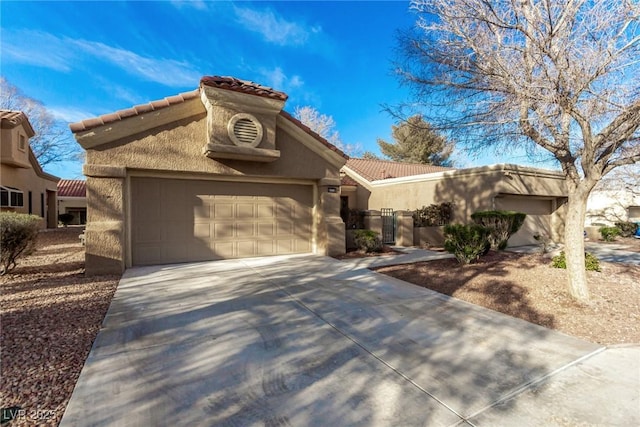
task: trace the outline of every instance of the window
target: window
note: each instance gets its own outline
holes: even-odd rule
[[[19,137],[18,148],[23,151],[26,149],[26,139],[24,135],[19,135]]]
[[[28,213],[31,214],[33,213],[32,193],[32,192],[33,191],[29,191],[28,194]]]
[[[24,205],[23,196],[23,192],[16,188],[10,187],[0,186],[0,205],[3,207],[21,207]]]

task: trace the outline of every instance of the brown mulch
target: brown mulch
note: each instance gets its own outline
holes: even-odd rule
[[[10,425],[14,426],[37,425],[57,426],[61,419],[76,382],[113,296],[120,276],[84,277],[84,249],[78,238],[82,228],[71,227],[44,231],[39,234],[35,252],[19,260],[16,269],[0,278],[0,304],[1,308],[0,329],[0,399],[2,408],[18,407],[22,410]]]
[[[588,304],[582,305],[574,301],[567,290],[567,271],[551,267],[549,257],[541,254],[519,254],[504,252],[491,252],[477,263],[461,267],[455,259],[448,259],[379,268],[377,271],[459,299],[535,323],[589,341],[605,345],[625,343],[640,343],[640,265],[601,262],[602,272],[588,272],[588,283],[591,299]]]

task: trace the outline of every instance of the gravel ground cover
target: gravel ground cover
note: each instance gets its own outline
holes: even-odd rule
[[[628,264],[601,262],[601,272],[588,272],[588,285],[592,300],[586,305],[575,302],[568,293],[566,270],[552,268],[550,257],[540,254],[521,254],[492,251],[475,264],[460,266],[455,259],[448,259],[379,268],[377,271],[456,298],[516,317],[596,343],[606,345],[640,342],[640,266]],[[628,241],[627,248],[636,247],[636,242]]]
[[[39,234],[35,252],[19,261],[15,270],[0,278],[0,400],[5,416],[14,416],[10,426],[54,426],[58,425],[114,293],[120,276],[84,277],[84,249],[78,238],[82,228],[70,227],[44,231]]]

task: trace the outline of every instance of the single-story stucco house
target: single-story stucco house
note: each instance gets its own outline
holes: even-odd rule
[[[59,214],[64,214],[64,213],[73,215],[73,220],[68,224],[75,225],[82,225],[86,224],[87,212],[86,189],[86,184],[85,180],[79,180],[61,179],[58,183],[58,210]]]
[[[57,228],[57,183],[60,178],[45,172],[38,161],[29,144],[29,139],[35,136],[35,132],[27,116],[22,111],[0,110],[1,146],[0,179],[0,210],[42,216],[41,228]]]
[[[283,110],[287,94],[258,84],[230,77],[202,77],[199,89],[69,125],[78,142],[86,151],[85,173],[88,211],[86,233],[86,270],[88,274],[119,273],[129,266],[299,253],[334,255],[345,252],[345,229],[340,214],[340,169],[346,162],[345,154]]]
[[[592,192],[589,197],[587,205],[586,220],[586,225],[596,227],[604,225],[609,226],[613,226],[617,222],[631,221],[632,222],[640,222],[640,189],[633,190],[629,189],[620,189],[616,190],[595,188]]]
[[[566,187],[562,172],[506,164],[460,169],[455,169],[419,164],[411,164],[380,160],[351,158],[342,169],[342,204],[352,209],[381,211],[390,208],[396,211],[411,211],[428,205],[449,202],[454,204],[452,222],[471,223],[471,214],[480,210],[512,210],[526,213],[527,217],[523,226],[509,241],[510,247],[537,243],[534,234],[545,235],[555,241],[562,241],[566,204]]]

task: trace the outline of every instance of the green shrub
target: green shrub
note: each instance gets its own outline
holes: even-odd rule
[[[37,236],[41,219],[40,217],[33,215],[22,214],[11,212],[0,212],[0,227],[1,265],[2,269],[0,275],[6,274],[17,265],[16,261],[20,256],[29,254],[33,250]]]
[[[506,211],[479,211],[472,214],[471,217],[475,223],[482,225],[489,230],[489,241],[491,248],[495,249],[504,250],[507,246],[508,239],[520,229],[524,222],[526,214],[520,212]]]
[[[74,215],[69,213],[63,213],[58,216],[59,221],[66,227],[67,226],[73,221],[74,217]]]
[[[587,271],[601,271],[599,262],[598,258],[589,252],[585,252],[585,267]],[[566,269],[566,256],[564,250],[558,255],[552,258],[552,266],[556,268]]]
[[[634,236],[637,230],[638,226],[636,223],[632,222],[616,222],[615,225],[620,231],[620,236],[625,238],[632,237]]]
[[[366,253],[375,252],[381,252],[383,245],[378,233],[371,230],[366,229],[364,230],[354,230],[354,240],[357,248],[362,251]]]
[[[604,226],[598,229],[604,241],[611,242],[615,240],[615,238],[621,234],[621,230],[616,227],[612,227]]]
[[[453,203],[447,202],[439,204],[434,204],[416,209],[413,214],[414,227],[439,226],[449,224],[451,220],[453,212]]]
[[[474,224],[465,225],[458,224],[445,225],[444,230],[445,239],[444,246],[445,250],[453,254],[460,264],[469,264],[474,261],[487,252],[490,246],[488,239],[489,234],[489,230],[482,225]]]

